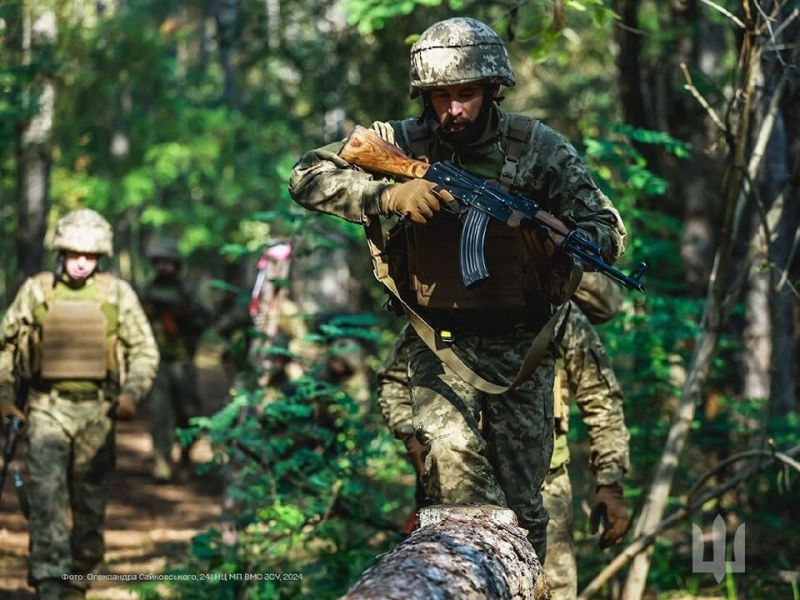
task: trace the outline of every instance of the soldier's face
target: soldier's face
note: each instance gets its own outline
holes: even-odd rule
[[[98,257],[96,254],[83,253],[68,251],[65,254],[65,269],[70,278],[76,281],[80,281],[85,279],[91,275],[97,267]]]
[[[476,83],[466,83],[457,85],[437,87],[430,90],[430,102],[442,128],[448,131],[460,131],[466,128],[478,118],[483,102],[485,92],[483,86]]]
[[[159,276],[170,276],[175,274],[177,270],[176,262],[170,259],[159,258],[154,261],[154,266],[155,270]]]

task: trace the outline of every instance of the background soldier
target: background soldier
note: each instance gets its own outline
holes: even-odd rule
[[[137,403],[151,386],[158,362],[158,351],[148,322],[134,291],[127,283],[97,268],[99,256],[112,256],[112,230],[108,222],[94,210],[82,209],[69,213],[58,221],[51,248],[59,252],[55,272],[42,272],[26,280],[4,316],[0,332],[0,412],[25,417],[13,406],[14,384],[20,378],[30,383],[25,431],[28,439],[27,464],[30,481],[30,583],[37,588],[38,598],[49,600],[84,598],[87,580],[62,581],[62,575],[89,575],[101,564],[104,552],[103,529],[114,461],[114,420],[133,419]]]
[[[576,293],[560,346],[561,356],[555,382],[555,442],[549,472],[542,490],[544,504],[550,518],[547,528],[547,551],[544,567],[553,600],[568,600],[577,597],[577,572],[573,531],[572,489],[567,469],[569,451],[567,442],[569,398],[573,395],[587,429],[590,445],[590,464],[596,484],[594,505],[590,519],[592,532],[596,532],[601,519],[606,521],[599,545],[604,548],[622,539],[630,522],[621,483],[629,464],[628,432],[624,422],[622,393],[604,348],[590,321],[595,324],[607,321],[620,309],[621,295],[618,286],[602,275],[586,272]],[[417,474],[416,507],[403,526],[406,533],[413,531],[417,509],[430,504],[419,482],[426,448],[415,438],[412,422],[412,409],[408,384],[408,350],[405,336],[401,333],[378,373],[379,404],[384,420],[396,438],[402,440]]]
[[[197,388],[197,375],[194,358],[201,335],[211,321],[211,312],[199,302],[194,292],[188,289],[180,275],[183,257],[174,239],[162,238],[154,241],[147,250],[147,256],[151,261],[155,272],[154,277],[141,291],[140,297],[157,341],[161,357],[157,376],[147,400],[147,417],[153,444],[154,461],[153,476],[156,482],[162,483],[170,481],[174,474],[172,455],[175,439],[175,429],[188,427],[189,419],[200,414],[200,398]],[[180,474],[183,479],[188,476],[191,464],[189,447],[185,446],[181,448]]]
[[[416,436],[429,447],[422,476],[428,494],[437,504],[496,504],[513,509],[541,559],[545,556],[547,514],[542,505],[540,489],[546,475],[552,451],[554,356],[548,346],[547,324],[552,324],[556,305],[564,303],[568,286],[575,283],[581,269],[556,249],[559,241],[494,221],[486,233],[486,261],[493,276],[490,283],[467,288],[459,277],[458,240],[463,226],[454,213],[443,209],[453,197],[422,178],[395,184],[352,167],[338,154],[344,144],[337,143],[305,153],[291,173],[290,192],[295,201],[307,208],[366,225],[371,236],[378,218],[404,216],[408,265],[389,272],[406,304],[423,317],[439,341],[428,343],[413,330],[408,332],[410,377]],[[625,231],[620,216],[592,180],[574,148],[560,134],[534,119],[502,112],[498,106],[501,85],[514,86],[515,80],[503,41],[489,26],[470,18],[452,18],[425,29],[411,50],[411,97],[423,99],[421,117],[373,124],[373,129],[410,156],[435,161],[450,160],[484,179],[498,181],[499,187],[539,201],[543,209],[568,222],[600,247],[604,260],[613,263],[625,248]],[[528,351],[539,340],[546,349],[532,376],[512,390],[489,397],[476,375],[500,383],[513,381]],[[469,372],[435,348],[444,341]],[[481,413],[486,425],[483,436],[477,422]]]
[[[598,543],[603,549],[621,540],[629,526],[630,516],[623,494],[622,481],[629,466],[629,434],[624,422],[623,395],[607,354],[593,325],[607,321],[618,312],[621,302],[619,287],[605,277],[595,273],[585,273],[573,300],[573,304],[560,347],[561,357],[558,363],[555,385],[555,443],[549,471],[542,491],[545,506],[550,518],[547,529],[548,551],[544,566],[553,600],[571,600],[577,597],[577,570],[574,541],[572,488],[567,468],[570,456],[567,439],[570,396],[574,398],[589,437],[589,462],[595,481],[595,493],[590,519],[590,531],[596,533],[602,520],[604,527]]]

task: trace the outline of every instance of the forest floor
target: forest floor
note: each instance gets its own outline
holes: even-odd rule
[[[99,572],[103,574],[147,575],[161,573],[168,561],[172,564],[183,555],[192,537],[216,524],[220,513],[222,487],[219,475],[193,474],[187,483],[156,485],[152,479],[151,440],[144,419],[140,417],[133,421],[119,424],[117,431],[117,465],[107,512],[105,539],[106,546],[105,563]],[[19,509],[10,479],[6,485],[0,504],[0,597],[4,600],[34,600],[35,590],[27,585],[28,541],[27,524]],[[227,396],[228,380],[217,359],[218,352],[211,347],[198,354],[199,387],[203,403],[203,414],[211,414],[222,406]],[[126,582],[102,580],[95,581],[87,596],[91,600],[135,600],[137,596]],[[211,449],[206,441],[201,440],[191,449],[194,466],[211,459]],[[25,444],[20,442],[17,453],[17,464],[24,464]]]

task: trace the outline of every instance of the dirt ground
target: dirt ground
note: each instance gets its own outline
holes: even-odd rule
[[[222,487],[218,476],[194,474],[186,484],[155,485],[151,477],[151,441],[144,420],[140,418],[132,422],[119,424],[117,432],[117,467],[107,514],[105,538],[106,545],[105,564],[100,572],[104,574],[155,574],[161,572],[168,558],[172,561],[184,552],[186,543],[196,534],[215,524],[220,513]],[[12,484],[9,477],[0,504],[0,600],[34,600],[35,592],[26,582],[27,568],[28,540],[26,522],[19,510]],[[225,402],[229,383],[216,358],[218,354],[213,348],[200,353],[197,360],[204,414],[211,414]],[[134,600],[138,597],[123,582],[96,581],[87,597],[92,600]],[[192,449],[192,458],[195,465],[211,458],[210,445],[201,440]],[[17,463],[23,464],[25,449],[22,443],[18,446]]]

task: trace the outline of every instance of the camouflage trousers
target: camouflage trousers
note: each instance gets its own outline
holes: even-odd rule
[[[383,364],[376,374],[378,390],[378,404],[384,421],[396,439],[402,439],[414,433],[412,418],[412,408],[408,386],[408,359],[407,324],[398,337]]]
[[[547,475],[542,492],[544,505],[549,515],[549,522],[547,526],[547,552],[544,564],[544,569],[551,592],[552,600],[574,600],[577,596],[577,568],[575,555],[576,551],[573,534],[573,524],[572,489],[566,464],[564,464]]]
[[[190,418],[198,415],[200,411],[200,404],[197,386],[197,370],[191,358],[172,361],[161,360],[157,374],[146,400],[146,408],[148,425],[152,439],[154,456],[171,463],[171,453],[176,440],[175,429],[188,427]]]
[[[528,538],[541,558],[545,557],[547,514],[542,502],[541,487],[547,474],[553,448],[553,407],[554,351],[548,352],[530,379],[514,390],[501,395],[489,395],[481,392],[465,382],[438,359],[410,327],[407,332],[409,358],[409,380],[415,432],[421,443],[428,447],[422,479],[428,496],[438,504],[490,504],[506,506],[516,513],[521,527],[528,530]],[[483,377],[496,382],[509,382],[516,373],[531,343],[534,332],[517,330],[505,336],[482,337],[468,332],[458,333],[453,349],[467,365],[478,370]]]
[[[114,422],[106,415],[110,404],[101,400],[75,401],[34,391],[30,396],[26,432],[28,444],[27,457],[30,502],[29,581],[34,586],[45,580],[61,580],[64,574],[90,574],[99,566],[104,557],[104,528],[105,514],[115,462]],[[85,580],[72,582],[75,587],[88,587]],[[70,511],[73,526],[70,530]]]

